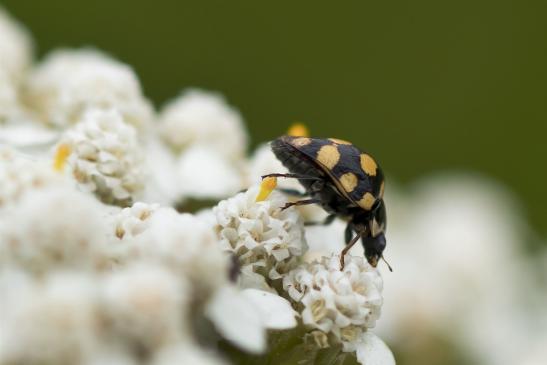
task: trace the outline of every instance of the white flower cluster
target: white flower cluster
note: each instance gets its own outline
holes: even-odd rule
[[[0,146],[0,209],[7,206],[17,203],[23,194],[32,189],[38,189],[53,186],[58,186],[66,182],[59,176],[60,175],[55,173],[48,162],[34,160],[29,157],[22,154],[11,148]]]
[[[24,111],[19,99],[19,89],[26,70],[31,66],[33,50],[32,42],[26,30],[22,26],[12,19],[0,7],[0,124],[7,122],[11,122],[24,116]]]
[[[226,103],[222,96],[196,89],[189,89],[164,107],[159,116],[159,131],[161,136],[172,149],[176,155],[176,167],[178,178],[181,182],[178,194],[180,199],[191,197],[203,199],[221,199],[232,195],[243,188],[244,184],[243,170],[245,153],[247,146],[247,136],[243,126],[242,117],[236,109]],[[201,168],[208,165],[207,169]]]
[[[23,195],[18,203],[2,212],[2,222],[0,226],[3,242],[0,246],[0,250],[3,254],[1,261],[15,263],[29,271],[41,273],[48,270],[52,267],[67,267],[83,269],[90,268],[100,264],[102,247],[105,241],[106,233],[102,220],[103,215],[102,206],[93,197],[70,189],[59,187],[32,190]]]
[[[524,243],[529,233],[519,214],[519,207],[508,192],[493,181],[457,174],[431,176],[416,185],[406,194],[390,186],[386,204],[389,208],[390,228],[387,235],[388,244],[398,249],[389,250],[389,259],[398,275],[385,275],[385,305],[382,310],[386,317],[378,324],[378,334],[410,355],[415,351],[407,336],[413,336],[417,342],[429,343],[432,333],[443,335],[445,339],[481,364],[505,364],[522,363],[532,339],[541,336],[541,332],[547,333],[547,323],[539,324],[538,318],[546,318],[535,308],[534,301],[543,302],[534,293],[544,293],[543,285],[534,283],[533,262],[525,260]],[[500,345],[509,341],[513,346]]]
[[[131,68],[99,52],[87,49],[54,51],[33,69],[32,49],[27,32],[0,10],[0,364],[123,364],[158,365],[178,363],[223,364],[239,362],[234,352],[247,357],[267,352],[268,330],[299,337],[290,343],[306,344],[309,335],[317,338],[316,350],[333,341],[356,354],[358,361],[389,365],[393,362],[389,349],[368,330],[379,315],[381,280],[363,259],[350,258],[343,273],[329,260],[314,264],[304,263],[307,246],[301,208],[280,209],[289,201],[278,191],[257,203],[258,186],[252,174],[278,168],[270,151],[261,158],[246,158],[247,136],[240,113],[219,95],[199,90],[187,90],[156,115]],[[181,213],[195,199],[226,199],[199,214]],[[296,295],[288,282],[296,282],[307,273],[318,277],[309,290]],[[324,318],[316,318],[315,301],[325,302],[329,311]],[[226,341],[238,350],[226,351]],[[329,280],[320,283],[321,274]]]
[[[130,125],[124,122],[121,115],[115,110],[104,110],[94,109],[85,113],[80,122],[66,132],[60,142],[69,146],[71,153],[68,160],[73,175],[82,189],[94,193],[105,203],[127,206],[135,199],[142,190],[144,183],[143,160],[142,152],[139,146],[136,130]]]
[[[79,121],[84,113],[89,109],[97,108],[106,109],[114,108],[118,110],[125,120],[140,130],[146,129],[152,117],[152,110],[148,101],[143,97],[138,79],[130,67],[116,61],[97,51],[91,50],[72,51],[67,49],[51,53],[46,59],[30,76],[26,86],[25,99],[40,115],[46,123],[63,128]]]
[[[301,313],[303,323],[314,330],[314,337],[321,346],[327,346],[329,334],[338,343],[342,343],[344,351],[354,352],[361,341],[366,330],[375,326],[376,321],[379,317],[382,303],[382,279],[378,271],[368,264],[363,257],[346,256],[344,269],[340,271],[340,256],[333,255],[329,258],[323,257],[321,261],[303,265],[289,272],[283,279],[283,286],[293,301],[299,303],[304,307]]]
[[[215,228],[221,241],[221,247],[235,256],[240,267],[239,286],[246,288],[255,288],[273,292],[282,291],[299,311],[301,318],[316,346],[323,348],[333,345],[342,345],[343,351],[356,353],[359,361],[366,363],[375,351],[381,352],[379,363],[389,364],[394,363],[393,357],[383,342],[367,330],[373,327],[380,314],[382,303],[382,279],[378,271],[367,263],[363,257],[346,256],[346,266],[340,271],[340,256],[323,257],[319,262],[307,263],[302,260],[308,249],[304,235],[303,223],[300,215],[295,208],[280,210],[287,201],[282,194],[273,192],[267,200],[257,202],[258,187],[254,186],[245,192],[220,202],[213,210],[216,216]],[[276,279],[280,279],[280,285],[276,285]]]
[[[217,222],[215,228],[219,235],[221,247],[237,256],[241,271],[240,279],[245,287],[253,287],[263,289],[270,289],[270,281],[280,278],[299,263],[299,259],[307,249],[304,233],[303,222],[295,209],[281,210],[282,206],[287,202],[280,193],[274,192],[267,201],[256,202],[258,187],[254,187],[243,193],[239,193],[232,198],[222,201],[214,209]]]
[[[238,160],[245,155],[247,144],[247,137],[244,131],[242,118],[238,111],[226,103],[221,95],[210,93],[195,89],[190,89],[165,106],[160,116],[160,132],[165,141],[174,148],[178,150],[183,150],[193,145],[205,145],[226,156],[231,160]]]

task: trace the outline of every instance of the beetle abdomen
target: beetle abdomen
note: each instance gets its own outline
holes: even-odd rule
[[[281,137],[271,142],[271,149],[278,159],[291,173],[306,176],[325,178],[325,174],[319,169],[318,169],[316,164],[300,151],[296,149],[290,144],[288,143]],[[314,181],[312,180],[298,180],[306,189],[310,188]]]

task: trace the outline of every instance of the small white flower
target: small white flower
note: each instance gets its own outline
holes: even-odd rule
[[[61,142],[69,146],[71,151],[68,161],[72,174],[83,190],[93,192],[105,203],[127,206],[141,194],[145,178],[142,152],[138,140],[136,131],[131,125],[127,124],[119,113],[115,110],[92,109],[84,114],[82,121],[66,132]]]
[[[65,188],[69,187],[68,181],[59,174],[54,172],[51,165],[42,161],[36,161],[10,148],[0,146],[0,209],[16,204],[25,193],[32,190],[37,190],[49,187],[59,186]]]
[[[102,205],[92,197],[77,191],[60,187],[56,187],[27,192],[13,208],[6,209],[1,219],[0,242],[1,261],[18,265],[32,272],[41,273],[60,267],[68,267],[84,269],[92,269],[101,263],[104,241],[107,236],[103,222],[104,211]]]
[[[149,123],[152,116],[152,109],[149,102],[143,97],[138,79],[130,67],[121,63],[98,51],[87,49],[80,50],[65,50],[55,51],[48,55],[32,74],[26,89],[26,102],[39,112],[48,124],[60,127],[65,127],[80,120],[82,113],[91,108],[117,109],[126,121],[131,124],[139,130],[145,129]]]
[[[114,223],[115,227],[114,232],[116,237],[123,240],[126,239],[131,239],[145,231],[149,225],[149,217],[159,208],[159,204],[149,204],[138,202],[129,207],[122,209],[114,218]]]
[[[29,68],[33,57],[33,47],[32,40],[28,31],[20,24],[10,16],[7,12],[0,8],[0,69],[7,73],[13,82],[17,82],[21,80],[25,71]]]
[[[279,192],[273,192],[268,200],[256,202],[258,188],[254,187],[243,193],[240,193],[231,198],[220,202],[214,209],[218,223],[215,228],[219,235],[221,248],[237,256],[241,267],[240,279],[244,287],[254,287],[258,289],[271,290],[264,281],[261,285],[259,279],[245,279],[250,275],[262,276],[269,280],[280,279],[283,274],[294,268],[307,249],[302,222],[298,213],[292,208],[285,210],[280,209],[287,202]]]
[[[130,345],[134,344],[142,346],[149,350],[156,349],[167,344],[174,343],[187,336],[187,320],[189,295],[184,277],[178,276],[162,266],[149,263],[136,263],[105,277],[104,288],[101,301],[101,308],[106,320],[111,326],[111,334],[114,340],[121,338]]]
[[[181,197],[190,197],[208,199],[222,199],[236,193],[242,189],[243,185],[240,171],[222,155],[218,152],[204,145],[197,145],[191,147],[181,154],[178,161],[177,168],[179,186],[179,193]]]
[[[319,262],[304,264],[288,273],[283,279],[283,287],[293,301],[302,304],[303,308],[301,312],[303,323],[312,329],[321,331],[333,337],[336,342],[343,344],[344,351],[355,351],[358,341],[366,330],[375,326],[375,322],[379,318],[382,304],[382,279],[378,271],[368,264],[363,257],[345,256],[345,268],[340,271],[340,260],[339,256],[334,255],[329,258],[325,257]]]
[[[0,364],[55,364],[66,365],[80,363],[95,351],[97,343],[96,329],[97,320],[95,311],[97,299],[95,282],[90,278],[75,272],[60,272],[48,277],[44,283],[33,283],[27,282],[26,290],[13,286],[25,284],[20,280],[11,282],[0,295],[2,299],[2,306],[0,326],[0,342],[2,346],[0,353]],[[11,299],[6,303],[5,298]],[[13,280],[13,276],[8,279]]]
[[[194,144],[199,144],[209,146],[231,161],[237,161],[244,157],[247,145],[247,136],[243,126],[242,118],[238,111],[226,103],[223,97],[218,94],[194,89],[186,91],[180,96],[165,106],[160,117],[160,132],[164,139],[175,149],[182,150]]]

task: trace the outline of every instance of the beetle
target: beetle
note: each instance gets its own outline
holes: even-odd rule
[[[329,214],[322,224],[330,224],[337,216],[347,221],[345,233],[346,246],[341,253],[340,258],[341,270],[344,266],[344,256],[360,238],[365,250],[365,257],[373,267],[377,266],[379,259],[384,259],[383,254],[386,244],[385,236],[386,226],[386,210],[383,198],[385,182],[383,173],[373,157],[357,148],[350,142],[333,138],[325,139],[305,137],[281,136],[271,142],[271,149],[275,155],[289,171],[289,173],[274,173],[262,176],[262,178],[271,177],[296,178],[305,189],[305,194],[294,190],[283,189],[288,193],[309,198],[287,203],[282,209],[301,205],[318,204]],[[387,262],[388,269],[392,270]]]

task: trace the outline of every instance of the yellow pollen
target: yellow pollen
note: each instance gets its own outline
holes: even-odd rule
[[[260,185],[260,189],[258,195],[257,193],[256,202],[258,202],[266,200],[273,190],[276,188],[277,184],[277,178],[275,177],[267,177],[262,180],[262,181]]]
[[[329,169],[332,169],[338,162],[340,158],[340,154],[336,146],[330,145],[326,145],[321,147],[317,155],[317,161]]]
[[[366,210],[370,210],[372,207],[375,201],[375,199],[373,195],[369,192],[366,192],[363,197],[358,203],[362,208]]]
[[[68,158],[71,152],[71,147],[67,144],[63,143],[58,146],[54,157],[54,161],[53,166],[54,170],[58,172],[62,172],[63,171],[66,164]]]
[[[308,137],[309,135],[309,131],[307,127],[302,123],[296,123],[292,124],[289,128],[287,132],[287,135],[295,137]]]
[[[329,138],[330,141],[336,143],[336,144],[351,145],[352,143],[341,139],[333,138]]]
[[[377,165],[373,158],[367,154],[362,153],[360,157],[362,170],[363,169],[369,176],[375,176],[377,171]]]
[[[340,182],[346,192],[350,193],[354,190],[358,183],[356,175],[350,172],[346,173],[340,177]]]

